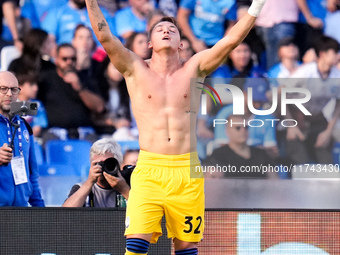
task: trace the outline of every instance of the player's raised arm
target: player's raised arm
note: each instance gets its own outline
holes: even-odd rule
[[[102,13],[98,5],[97,0],[86,0],[86,4],[88,12],[92,27],[97,38],[104,48],[109,56],[111,61],[116,68],[120,72],[125,76],[132,74],[133,68],[132,62],[138,57],[133,53],[125,48],[118,38],[114,36],[111,32],[107,22]]]
[[[259,14],[266,1],[267,0],[253,0],[252,4],[249,9],[247,14],[243,17],[232,27],[227,35],[219,41],[210,49],[198,53],[200,60],[199,71],[201,76],[205,76],[209,74],[217,68],[220,64],[224,62],[229,53],[241,43],[247,35],[253,26],[255,22],[256,18]]]

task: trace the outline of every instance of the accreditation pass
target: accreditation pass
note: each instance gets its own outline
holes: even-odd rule
[[[18,157],[14,157],[11,161],[11,166],[14,179],[15,183],[15,185],[23,184],[28,182],[27,177],[27,173],[26,171],[24,157],[22,156],[16,156]]]

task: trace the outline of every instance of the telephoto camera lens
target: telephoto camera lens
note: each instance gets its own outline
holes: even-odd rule
[[[120,167],[119,163],[115,158],[111,157],[112,158],[108,158],[103,162],[101,163],[103,172],[105,172],[113,176],[118,177],[118,171],[120,171]]]

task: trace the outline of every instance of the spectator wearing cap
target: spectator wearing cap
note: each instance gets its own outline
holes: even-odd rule
[[[293,37],[287,37],[280,40],[278,47],[278,55],[281,61],[280,63],[276,64],[268,70],[268,77],[271,78],[288,78],[298,67],[301,63],[298,61],[299,57],[299,50],[295,42]]]

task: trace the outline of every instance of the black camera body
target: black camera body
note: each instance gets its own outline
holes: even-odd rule
[[[129,186],[131,186],[130,183],[131,175],[133,171],[135,168],[135,166],[133,165],[126,165],[123,167],[123,171],[122,169],[121,173],[123,177],[126,181]]]
[[[37,114],[38,106],[39,105],[35,102],[25,101],[20,101],[18,102],[12,102],[10,106],[10,113],[8,113],[12,116],[16,115],[25,116],[29,115],[34,116]]]
[[[120,171],[120,165],[116,158],[111,157],[109,158],[108,158],[104,161],[98,162],[97,164],[102,166],[103,173],[104,172],[105,172],[115,177],[118,177],[118,171]],[[127,166],[124,166],[122,171],[121,172],[122,177],[123,177],[129,186],[130,186],[130,181],[131,175],[135,167],[136,166],[129,165],[125,165]]]

